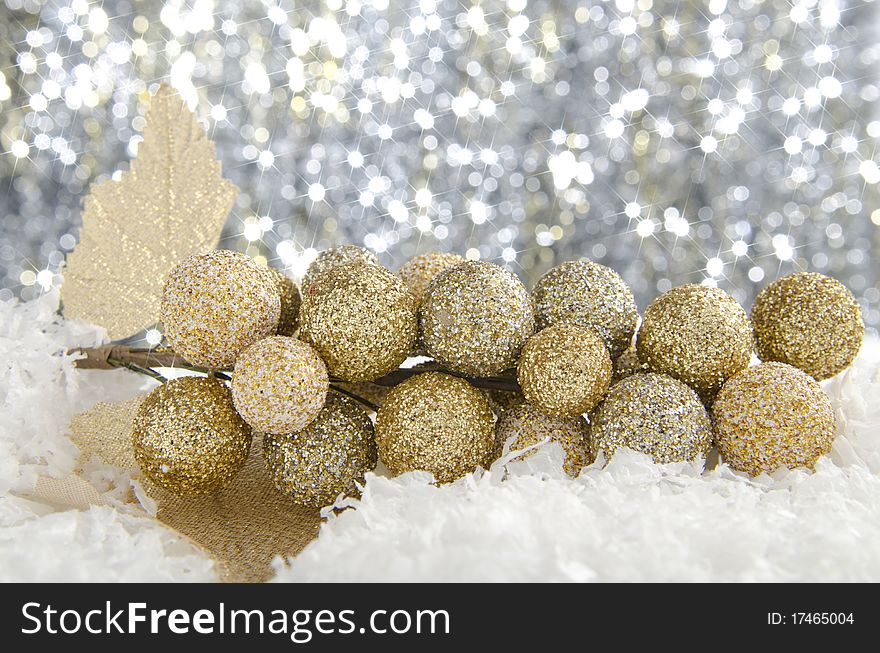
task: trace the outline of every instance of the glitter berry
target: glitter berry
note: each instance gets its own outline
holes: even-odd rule
[[[816,380],[793,366],[776,362],[767,362],[747,369],[730,380],[722,389],[712,407],[712,413],[716,442],[723,461],[735,469],[754,475],[773,471],[780,467],[813,467],[818,458],[830,452],[835,433],[835,422],[830,400]]]
[[[289,496],[295,503],[316,508],[331,504],[340,495],[354,496],[358,494],[356,483],[363,483],[365,473],[374,469],[377,462],[377,453],[372,424],[365,410],[352,400],[332,393],[316,418],[302,431],[288,434],[264,435],[263,454],[272,480],[277,489]]]
[[[393,389],[380,409],[376,421],[376,435],[380,456],[387,467],[395,474],[416,470],[429,471],[440,482],[452,481],[481,466],[486,467],[491,463],[494,446],[494,416],[483,393],[462,379],[441,373],[427,372],[410,378]]]
[[[169,381],[150,392],[138,408],[132,427],[132,445],[136,461],[144,474],[162,488],[176,495],[195,495],[209,493],[229,484],[245,464],[250,448],[253,432],[235,410],[229,389],[219,380],[201,377],[184,377]]]
[[[232,366],[240,352],[253,343],[276,332],[281,310],[281,301],[270,273],[244,254],[221,250],[189,257],[176,266],[167,277],[162,296],[161,315],[166,337],[176,352],[194,365],[217,369]]]
[[[419,311],[420,335],[428,353],[451,371],[480,376],[491,376],[515,364],[521,349],[534,330],[534,316],[531,298],[521,281],[511,272],[491,263],[476,261],[469,261],[443,272],[429,285]]]

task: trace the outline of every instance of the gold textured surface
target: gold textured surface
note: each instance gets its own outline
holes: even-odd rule
[[[279,435],[264,434],[263,452],[270,475],[276,488],[292,499],[295,504],[317,508],[332,504],[339,495],[355,496],[359,494],[356,483],[364,483],[365,473],[374,469],[377,462],[377,451],[372,423],[366,411],[351,399],[332,393],[328,396],[326,405],[306,428],[298,432]]]
[[[651,371],[669,375],[693,387],[705,402],[710,402],[723,383],[748,365],[754,348],[752,325],[743,308],[727,293],[719,289],[703,285],[690,284],[674,288],[654,299],[646,309],[637,340],[637,350],[640,361],[648,365]]]
[[[480,261],[468,261],[438,275],[428,287],[419,310],[419,332],[428,354],[451,371],[477,376],[491,376],[515,364],[522,347],[534,331],[534,315],[531,297],[516,275],[497,265]]]
[[[837,280],[818,273],[803,272],[790,275],[772,282],[759,293],[751,313],[754,326],[758,354],[762,361],[776,361],[793,365],[819,380],[832,377],[850,365],[858,353],[864,336],[864,324],[859,304],[851,292]]]
[[[496,415],[500,415],[507,410],[522,405],[526,401],[521,391],[515,391],[491,389],[489,390],[483,390],[491,408]]]
[[[495,458],[501,456],[505,442],[512,436],[516,436],[511,445],[509,450],[513,452],[536,444],[548,439],[561,445],[566,455],[563,467],[567,474],[576,478],[583,467],[593,462],[594,458],[588,446],[588,424],[582,415],[571,419],[561,419],[547,415],[527,403],[505,411],[496,423],[495,446]],[[536,451],[532,450],[520,455],[517,460],[525,459]]]
[[[323,250],[309,266],[302,280],[302,290],[324,272],[338,265],[357,262],[380,266],[379,261],[375,254],[365,248],[353,245],[343,245]]]
[[[398,274],[403,280],[407,287],[416,299],[417,304],[421,304],[425,292],[433,279],[442,272],[465,261],[464,257],[454,253],[432,252],[410,258],[399,270]],[[426,352],[423,344],[418,337],[412,355],[414,356],[425,356]]]
[[[698,395],[687,385],[669,376],[653,373],[636,373],[613,385],[603,402],[590,417],[590,444],[610,457],[617,448],[624,446],[649,455],[658,463],[689,461],[707,453],[712,441],[710,418]]]
[[[597,331],[607,346],[612,358],[619,356],[631,343],[638,321],[638,309],[631,289],[615,271],[603,265],[584,260],[565,262],[553,268],[541,277],[533,291],[537,329],[541,329],[563,322],[571,322]]]
[[[377,406],[381,406],[384,402],[391,388],[387,386],[378,385],[371,382],[337,382],[333,385],[344,391],[350,392],[367,401]],[[374,412],[370,408],[364,407],[369,412]]]
[[[184,377],[169,381],[150,392],[140,405],[132,425],[132,446],[135,458],[143,474],[168,492],[183,496],[208,493],[229,484],[245,465],[252,439],[252,430],[235,411],[229,389],[219,380],[201,377]]]
[[[613,362],[613,368],[611,384],[613,385],[624,378],[637,373],[649,371],[647,365],[640,361],[635,346],[630,346],[619,356]]]
[[[368,381],[383,375],[399,366],[412,350],[417,332],[417,316],[416,301],[398,276],[377,265],[354,262],[334,266],[318,276],[304,288],[302,305],[300,311],[300,337],[314,347],[326,364],[330,375],[348,381]]]
[[[61,292],[62,309],[66,317],[82,319],[105,327],[111,339],[120,339],[134,334],[158,320],[162,285],[166,274],[185,256],[215,247],[239,189],[222,178],[213,142],[208,139],[203,128],[171,87],[161,85],[147,112],[142,142],[128,172],[123,172],[119,181],[106,181],[95,186],[85,200],[80,241],[67,260]]]
[[[262,454],[262,440],[256,437],[244,468],[229,485],[210,494],[191,497],[177,497],[144,478],[142,484],[148,496],[157,503],[159,520],[204,550],[216,560],[223,580],[235,582],[256,582],[268,580],[273,574],[271,563],[275,556],[293,556],[303,549],[318,533],[320,518],[318,510],[297,506],[275,488],[270,480]],[[72,439],[81,452],[80,460],[84,462],[96,457],[104,463],[128,470],[136,469],[131,442],[132,422],[143,399],[142,395],[124,403],[99,403],[88,411],[75,416],[71,424]],[[83,494],[78,484],[75,488],[58,488],[57,502],[69,502],[81,499]]]
[[[452,267],[465,262],[466,258],[454,253],[430,252],[410,258],[399,270],[398,273],[414,297],[420,302],[431,281],[440,273]]]
[[[326,366],[311,346],[295,338],[283,336],[272,336],[258,341],[243,351],[236,362],[231,385],[233,401],[236,409],[241,416],[254,430],[274,434],[301,431],[318,415],[324,405],[329,387],[329,381]]]
[[[593,330],[569,323],[560,323],[541,330],[530,338],[523,348],[517,367],[517,378],[527,401],[543,412],[562,419],[568,419],[588,412],[600,401],[607,391],[612,376],[612,363],[607,349],[601,337]]]
[[[276,334],[283,336],[293,336],[298,328],[298,316],[301,299],[300,291],[292,279],[281,271],[273,268],[267,269],[274,280],[280,300],[280,315]]]
[[[491,463],[494,450],[494,418],[485,396],[465,380],[445,374],[432,372],[415,375],[392,389],[378,413],[376,421],[376,438],[380,456],[385,465],[395,474],[418,470],[430,471],[438,482],[450,482],[481,466],[487,467]]]
[[[773,471],[782,466],[791,468],[802,467],[812,468],[818,459],[831,450],[835,433],[834,413],[829,399],[817,381],[799,369],[783,363],[767,362],[747,369],[734,377],[724,385],[713,404],[712,413],[715,440],[723,461],[735,469],[754,475]]]
[[[192,255],[177,265],[168,276],[162,293],[161,317],[167,339],[176,352],[192,364],[214,369],[231,367],[240,353],[253,343],[276,332],[280,314],[280,300],[275,283],[268,271],[244,254],[223,250],[215,250],[202,254]]]

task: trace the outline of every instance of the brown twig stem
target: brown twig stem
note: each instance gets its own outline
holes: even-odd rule
[[[76,362],[77,367],[84,369],[112,369],[123,367],[144,373],[161,380],[161,375],[152,368],[180,368],[203,373],[213,372],[217,377],[229,380],[229,370],[211,370],[191,365],[174,352],[166,349],[148,349],[134,348],[118,345],[109,345],[104,347],[75,349],[70,352],[85,355]],[[428,362],[412,368],[400,368],[372,381],[373,384],[385,387],[393,387],[417,374],[437,371],[463,378],[475,386],[483,389],[507,391],[519,391],[520,389],[515,377],[506,375],[487,377],[472,377],[448,371],[435,362]],[[332,378],[331,383],[344,383],[344,380]],[[335,387],[334,389],[345,394],[353,394]],[[361,398],[357,398],[360,402],[366,401]]]

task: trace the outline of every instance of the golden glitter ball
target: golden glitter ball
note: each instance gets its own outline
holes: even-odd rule
[[[167,382],[151,391],[139,406],[132,425],[132,445],[135,459],[145,476],[162,488],[178,496],[205,494],[227,485],[243,467],[248,455],[252,438],[252,430],[235,410],[230,392],[224,383],[216,379],[201,377],[182,377]]]
[[[588,448],[588,424],[582,415],[571,419],[561,419],[547,415],[527,403],[505,411],[497,421],[495,435],[495,458],[502,455],[504,446],[508,439],[515,437],[508,451],[517,451],[537,444],[547,439],[561,445],[566,455],[563,467],[567,474],[576,478],[583,467],[592,463],[594,458]],[[532,455],[536,450],[531,450],[519,456],[517,461]]]
[[[269,272],[275,282],[280,301],[280,315],[276,334],[283,336],[293,336],[298,326],[298,314],[301,301],[301,294],[294,281],[281,271],[269,267]]]
[[[491,408],[496,415],[501,415],[507,410],[524,404],[526,400],[521,391],[511,390],[489,389],[484,392]]]
[[[637,342],[637,350],[640,361],[648,365],[651,371],[669,375],[691,386],[708,403],[724,382],[748,366],[754,347],[752,325],[745,311],[729,294],[719,289],[703,285],[690,284],[674,288],[654,299],[646,309]]]
[[[348,398],[331,393],[328,397],[326,405],[306,428],[298,432],[278,435],[264,434],[263,454],[272,480],[278,490],[291,497],[295,503],[315,508],[331,505],[340,494],[354,496],[358,494],[357,483],[363,484],[366,472],[373,470],[377,462],[377,452],[372,423],[364,409]]]
[[[275,434],[299,431],[306,427],[317,415],[324,405],[329,387],[329,380],[326,366],[312,347],[297,339],[285,336],[273,336],[259,341],[246,349],[238,358],[233,374],[231,387],[235,407],[244,420],[255,430]]]
[[[323,250],[309,266],[302,280],[302,290],[323,273],[339,265],[356,262],[379,266],[379,260],[374,254],[365,248],[353,245],[344,245]]]
[[[706,454],[711,445],[712,435],[710,418],[698,395],[687,385],[669,376],[653,373],[636,373],[612,386],[606,398],[590,418],[590,444],[610,457],[618,447],[625,447],[650,455],[656,463],[689,461]]]
[[[439,274],[450,268],[465,262],[466,258],[454,253],[432,252],[410,258],[398,272],[409,290],[416,298],[420,302],[431,281]]]
[[[630,346],[618,357],[613,362],[613,370],[611,383],[612,385],[627,377],[637,373],[649,371],[647,365],[640,361],[635,346]]]
[[[784,466],[789,468],[804,467],[812,468],[820,457],[830,452],[835,434],[835,420],[830,400],[816,380],[797,368],[783,363],[766,362],[744,370],[725,383],[712,406],[712,419],[716,444],[723,461],[733,468],[755,476]]]
[[[584,260],[564,262],[553,268],[541,277],[533,291],[537,328],[541,329],[563,322],[571,322],[598,332],[608,348],[612,358],[616,358],[630,345],[637,326],[639,316],[633,293],[617,272],[603,265]]]
[[[497,265],[479,261],[468,261],[439,274],[428,287],[419,310],[420,335],[428,354],[449,370],[475,376],[491,376],[513,365],[526,341],[534,333],[534,316],[531,298],[521,281],[511,272]]]
[[[348,381],[368,381],[381,376],[396,368],[406,359],[413,347],[418,329],[416,301],[398,276],[379,266],[357,262],[338,265],[320,275],[305,288],[300,313],[300,337],[314,347],[326,364],[330,375]]]
[[[517,378],[527,401],[545,413],[563,419],[568,419],[590,411],[600,401],[607,391],[612,376],[612,362],[604,342],[596,332],[571,323],[561,323],[543,329],[529,339],[523,348],[517,367]]]
[[[280,298],[270,273],[244,254],[223,250],[214,251],[189,257],[176,266],[166,279],[162,299],[161,314],[165,335],[175,352],[194,365],[214,369],[231,367],[241,351],[258,340],[276,332],[280,315]]]
[[[765,287],[757,297],[751,315],[754,326],[758,355],[762,361],[776,361],[795,366],[818,380],[830,378],[847,368],[858,354],[864,335],[864,324],[859,304],[851,292],[837,280],[818,273],[805,272],[793,274],[777,280]]]
[[[378,413],[376,421],[376,437],[380,456],[389,470],[396,474],[417,470],[430,471],[438,482],[450,482],[474,470],[479,466],[487,467],[491,464],[494,447],[494,417],[484,394],[463,379],[436,372],[427,372],[413,376],[392,389]]]

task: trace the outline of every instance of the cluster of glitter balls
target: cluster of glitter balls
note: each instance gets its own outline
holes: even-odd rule
[[[797,273],[770,283],[761,292],[750,315],[725,291],[706,285],[677,286],[653,299],[641,319],[630,289],[614,270],[583,258],[554,267],[529,291],[516,275],[499,266],[446,253],[430,253],[411,258],[396,273],[384,268],[370,251],[351,245],[324,250],[311,265],[299,289],[291,279],[238,253],[221,250],[190,256],[169,274],[163,291],[161,317],[169,345],[191,365],[211,372],[208,376],[170,380],[153,390],[140,407],[133,429],[134,450],[143,472],[163,488],[182,495],[210,492],[231,481],[244,464],[255,432],[262,438],[262,453],[275,486],[298,504],[323,507],[342,495],[353,495],[380,458],[393,475],[421,469],[445,483],[492,464],[499,456],[545,442],[559,443],[566,453],[565,470],[574,477],[601,452],[608,458],[621,446],[648,454],[657,462],[691,461],[706,456],[713,444],[730,467],[755,475],[786,467],[810,467],[830,449],[835,433],[834,412],[819,382],[844,370],[857,355],[865,332],[859,305],[842,283],[818,273]],[[404,363],[417,354],[431,359],[418,365]]]

